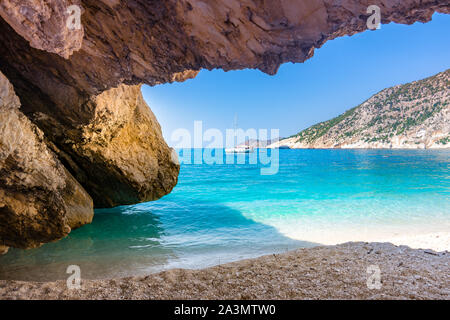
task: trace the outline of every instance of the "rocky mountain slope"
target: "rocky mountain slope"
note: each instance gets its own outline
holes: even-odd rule
[[[425,148],[450,148],[450,69],[431,77],[406,84],[384,89],[360,105],[349,110],[337,117],[325,122],[319,123],[289,138],[282,140],[268,147],[288,146],[292,148]]]
[[[225,70],[255,68],[274,75],[281,63],[288,62],[302,62],[308,59],[328,40],[365,31],[370,14],[366,9],[372,4],[381,8],[381,22],[410,24],[418,21],[427,22],[435,12],[450,13],[450,1],[420,0],[305,0],[301,1],[207,0],[46,0],[1,0],[0,5],[0,71],[6,78],[0,82],[0,108],[10,124],[2,126],[6,133],[0,137],[0,174],[3,179],[0,188],[0,212],[0,251],[6,251],[6,247],[28,248],[63,237],[74,227],[89,222],[95,207],[108,207],[154,200],[170,192],[177,182],[179,165],[164,140],[158,122],[142,98],[140,84],[152,85],[195,78],[199,70],[221,68]],[[73,29],[68,21],[72,20],[71,6],[78,6],[81,14],[79,28]],[[56,175],[51,182],[44,179],[48,173]],[[14,131],[14,124],[24,127],[22,131]],[[10,96],[13,89],[16,97],[12,104]],[[20,145],[33,146],[24,151]],[[26,210],[31,205],[36,210]]]

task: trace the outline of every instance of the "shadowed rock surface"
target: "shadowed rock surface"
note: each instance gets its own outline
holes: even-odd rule
[[[311,0],[307,1],[223,0],[200,1],[196,0],[169,1],[149,0],[82,0],[71,2],[80,6],[82,28],[72,31],[67,25],[67,1],[5,0],[0,5],[0,69],[12,84],[21,102],[20,111],[43,132],[41,139],[65,167],[92,197],[97,208],[154,200],[170,192],[177,181],[179,166],[171,156],[172,152],[165,143],[156,120],[143,101],[139,88],[142,83],[152,85],[194,78],[200,69],[221,68],[225,70],[255,68],[274,75],[281,63],[288,62],[303,62],[328,40],[366,30],[368,5],[378,5],[381,9],[382,24],[392,22],[410,24],[417,21],[428,22],[434,12],[450,13],[449,1],[415,0],[380,0],[354,1]],[[8,246],[29,247],[34,245],[8,236]],[[50,240],[66,235],[55,225],[54,235],[51,227],[47,230]],[[39,210],[42,219],[50,221],[55,212]],[[50,193],[42,196],[50,203],[54,196]],[[5,241],[6,235],[0,232],[0,240]],[[23,138],[34,143],[31,135]],[[2,212],[3,220],[11,219]]]
[[[47,146],[43,132],[19,111],[20,102],[8,80],[0,72],[0,233],[1,237],[0,246],[11,246],[23,248],[37,247],[43,243],[59,239],[67,235],[72,229],[91,222],[93,215],[93,206],[92,199],[61,163],[56,156]]]

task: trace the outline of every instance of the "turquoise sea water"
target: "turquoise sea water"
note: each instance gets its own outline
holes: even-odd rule
[[[371,240],[379,238],[450,230],[450,150],[279,150],[279,173],[274,175],[261,175],[259,164],[182,165],[179,182],[171,194],[158,201],[131,206],[97,210],[92,224],[73,231],[66,239],[31,250],[11,249],[9,253],[0,257],[0,279],[16,279],[41,281],[67,278],[66,270],[68,265],[80,265],[82,278],[105,278],[144,274],[170,268],[198,268],[322,243],[327,244],[351,240]]]

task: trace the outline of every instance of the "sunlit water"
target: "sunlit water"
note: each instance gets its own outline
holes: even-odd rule
[[[280,167],[277,175],[260,175],[260,165],[205,165],[182,165],[178,184],[171,194],[158,201],[119,208],[97,210],[92,224],[73,231],[66,239],[31,250],[11,249],[9,253],[0,257],[0,278],[44,281],[67,278],[66,270],[69,265],[80,265],[82,278],[106,278],[145,274],[171,268],[197,268],[314,245],[318,243],[329,244],[347,241],[376,240],[385,237],[432,232],[450,231],[450,151],[398,150],[280,150]]]

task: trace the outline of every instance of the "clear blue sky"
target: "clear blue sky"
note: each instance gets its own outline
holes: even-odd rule
[[[418,23],[410,26],[394,24],[385,25],[379,30],[369,31],[349,37],[343,37],[328,42],[321,48],[316,50],[314,57],[302,64],[286,64],[281,66],[277,75],[269,76],[257,70],[249,70],[225,72],[218,70],[211,71],[203,70],[195,79],[184,82],[143,88],[144,97],[161,124],[166,141],[171,145],[170,136],[174,129],[185,128],[192,131],[194,120],[202,120],[204,129],[215,128],[222,130],[233,127],[234,114],[238,114],[238,126],[244,129],[253,128],[280,129],[280,137],[290,136],[316,123],[332,118],[357,105],[384,88],[424,78],[450,68],[450,15],[435,14],[432,21],[426,24]]]

